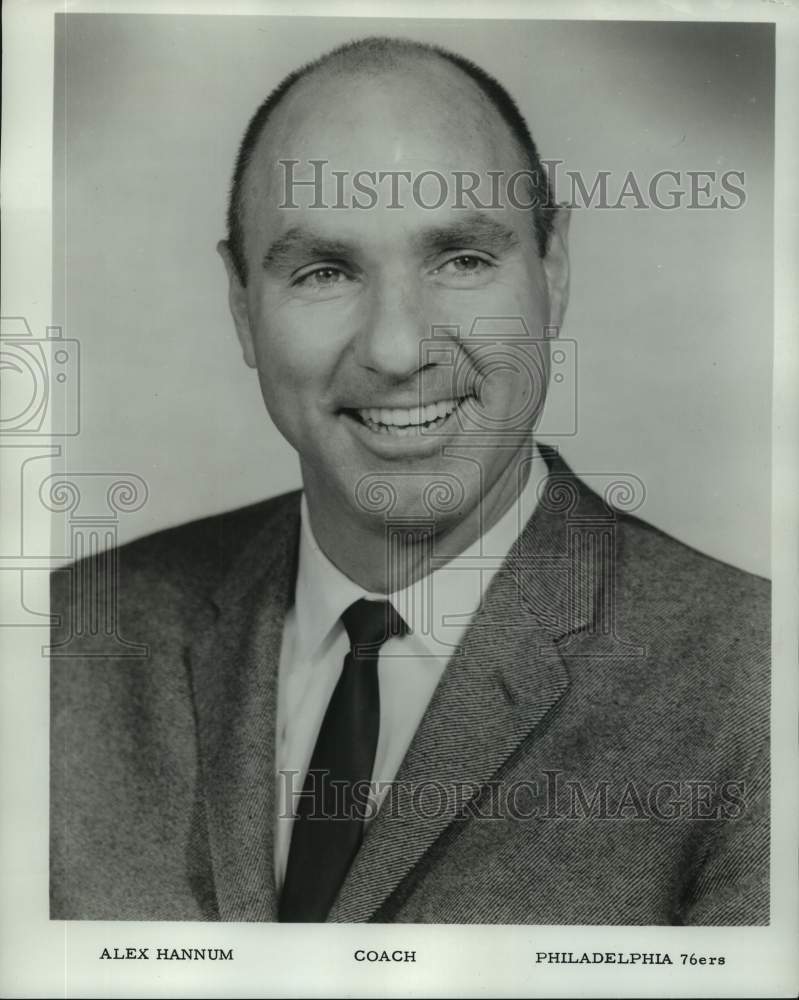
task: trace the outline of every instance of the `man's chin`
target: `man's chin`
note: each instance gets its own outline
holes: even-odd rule
[[[469,497],[472,492],[457,471],[424,471],[395,468],[364,473],[353,485],[349,503],[354,514],[368,530],[407,534],[406,542],[413,542],[412,535],[417,531],[422,535],[437,534],[448,529],[460,521],[469,507]]]

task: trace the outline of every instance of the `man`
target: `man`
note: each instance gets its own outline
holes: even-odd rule
[[[513,101],[493,78],[458,56],[410,42],[370,38],[339,49],[288,78],[256,113],[242,142],[231,194],[228,239],[218,245],[229,279],[230,307],[246,364],[256,370],[269,415],[299,454],[304,490],[131,543],[118,552],[119,628],[126,640],[148,645],[146,659],[110,659],[70,644],[70,657],[53,661],[52,914],[56,918],[545,923],[726,924],[768,922],[768,591],[766,582],[711,560],[613,507],[531,436],[544,406],[552,340],[562,321],[569,289],[565,214],[553,207],[534,143]],[[98,567],[84,562],[55,578],[53,605],[62,627],[72,622]]]

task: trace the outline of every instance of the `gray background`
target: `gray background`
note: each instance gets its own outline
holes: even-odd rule
[[[285,74],[339,42],[373,33],[400,35],[440,43],[473,59],[504,82],[527,116],[542,155],[592,178],[598,170],[612,170],[612,192],[630,169],[645,181],[659,170],[744,170],[747,205],[738,211],[578,210],[571,219],[572,297],[562,334],[578,344],[579,434],[553,441],[578,473],[633,473],[644,482],[648,498],[638,514],[699,549],[762,575],[769,575],[769,510],[772,338],[773,31],[770,25],[622,22],[430,21],[76,14],[57,17],[54,123],[54,322],[81,343],[81,434],[69,440],[66,455],[72,471],[136,472],[149,484],[148,504],[120,520],[120,540],[285,491],[300,483],[296,458],[268,420],[254,375],[241,361],[226,303],[226,281],[214,245],[223,232],[226,195],[237,143],[253,109]]]

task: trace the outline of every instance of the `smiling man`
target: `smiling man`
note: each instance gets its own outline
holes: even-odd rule
[[[500,112],[490,96],[495,85],[478,70],[413,45],[373,42],[343,49],[279,91],[254,119],[240,154],[231,201],[230,240],[219,245],[231,279],[231,308],[247,364],[257,369],[266,405],[275,424],[299,453],[305,494],[314,534],[322,550],[343,573],[372,589],[392,590],[385,552],[385,519],[364,509],[355,488],[364,476],[387,474],[397,494],[393,517],[424,513],[424,491],[436,477],[455,476],[464,497],[449,517],[437,517],[438,545],[456,555],[512,505],[532,444],[530,432],[544,402],[546,348],[542,331],[559,325],[565,303],[568,272],[564,238],[566,215],[553,212],[538,155],[521,116],[507,97]],[[520,317],[531,336],[514,345],[514,363],[496,366],[497,350],[469,350],[467,334],[482,317]],[[510,181],[526,171],[540,203],[532,212]],[[470,198],[458,198],[457,181],[466,169],[484,181]],[[476,433],[499,428],[504,447],[475,443]],[[429,342],[435,329],[460,330],[460,337]],[[377,181],[372,198],[362,198],[364,173]],[[454,367],[436,360],[448,345],[457,355]],[[489,175],[504,181],[487,203]],[[499,329],[498,348],[507,354],[508,342]]]
[[[150,648],[146,661],[109,660],[87,649],[53,665],[52,915],[61,918],[556,923],[762,923],[768,921],[768,585],[713,560],[614,508],[533,437],[546,397],[552,349],[567,301],[566,214],[553,205],[535,145],[515,103],[495,80],[459,56],[412,42],[371,38],[338,49],[287,78],[256,112],[241,145],[231,191],[228,238],[218,244],[228,275],[230,308],[246,364],[256,370],[268,413],[300,457],[303,491],[142,539],[117,555],[121,634]],[[82,564],[55,576],[53,604],[63,627],[73,621],[97,566]]]

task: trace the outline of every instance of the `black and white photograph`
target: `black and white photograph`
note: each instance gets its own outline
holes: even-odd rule
[[[297,995],[326,986],[333,995],[740,995],[795,994],[796,867],[795,626],[796,574],[794,392],[795,291],[776,171],[781,138],[779,62],[781,23],[696,4],[689,14],[616,21],[580,12],[431,13],[215,11],[201,5],[50,9],[48,23],[50,212],[27,210],[50,255],[46,301],[3,294],[3,475],[11,485],[3,561],[3,634],[27,645],[34,691],[35,842],[23,846],[23,812],[7,845],[35,857],[32,905],[60,972],[48,977],[66,996]],[[26,967],[26,996],[45,987]]]

